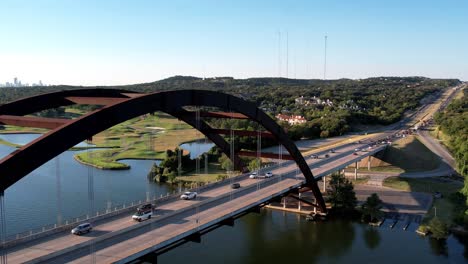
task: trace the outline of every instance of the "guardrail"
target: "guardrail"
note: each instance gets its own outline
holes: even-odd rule
[[[161,215],[141,223],[129,226],[120,230],[108,233],[91,240],[86,241],[58,251],[43,256],[30,261],[27,263],[39,263],[53,260],[61,255],[70,253],[88,246],[105,241],[114,237],[128,233],[138,229],[146,227],[153,224],[157,221],[161,221],[168,218],[202,206],[206,206],[210,204],[237,194],[253,191],[265,188],[274,184],[277,179],[275,178],[280,176],[276,176],[262,181],[257,185],[251,185],[245,188],[235,190],[231,190],[231,192],[223,194],[219,196],[210,198],[206,200],[167,214]],[[286,187],[281,193],[286,192],[303,184],[303,182],[299,182],[292,186]],[[258,201],[261,203],[270,199],[270,196],[269,196]],[[295,176],[294,171],[286,174]],[[167,241],[171,241],[174,239],[178,239],[179,235]],[[259,204],[256,200],[253,204]],[[163,242],[161,245],[167,244]],[[292,176],[288,176],[287,178]]]
[[[135,211],[137,207],[143,204],[150,203],[160,204],[180,199],[181,194],[186,191],[190,191],[205,192],[220,186],[227,185],[234,181],[242,180],[248,178],[250,174],[243,174],[206,184],[202,186],[189,189],[182,189],[178,192],[168,193],[164,196],[161,194],[159,198],[154,197],[149,200],[141,200],[123,204],[115,205],[110,208],[97,211],[92,215],[83,215],[62,221],[62,224],[51,224],[35,228],[19,233],[7,236],[0,246],[0,248],[8,248],[16,245],[22,243],[43,237],[55,234],[63,231],[70,230],[80,224],[87,222],[97,222],[120,214],[129,213]],[[264,167],[258,171],[262,174],[264,171],[269,170],[278,166],[278,164],[272,164],[274,165]]]

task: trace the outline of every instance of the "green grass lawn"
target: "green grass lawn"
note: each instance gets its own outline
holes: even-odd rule
[[[0,133],[41,133],[45,133],[49,130],[39,128],[21,127],[15,126],[5,125],[4,124],[3,129],[0,130]]]
[[[169,149],[173,150],[181,144],[203,138],[202,134],[185,123],[169,115],[162,113],[157,113],[154,115],[147,114],[121,123],[93,136],[91,143],[100,148],[112,148],[110,149],[92,151],[91,158],[86,152],[74,155],[76,159],[83,163],[104,169],[124,169],[129,167],[126,165],[117,161],[121,159],[161,159],[165,158],[165,151]],[[10,126],[2,126],[0,133],[11,133],[15,132],[28,133],[44,133],[48,130],[42,129],[29,128]],[[86,113],[78,109],[66,108],[66,113],[77,115]],[[18,147],[20,146],[0,139],[0,144]],[[75,149],[88,149],[86,148],[72,148]]]
[[[359,178],[359,175],[356,181],[354,178],[355,177],[349,178],[348,176],[348,178],[354,185],[359,184],[366,184],[367,182],[370,178],[369,176],[360,176]]]
[[[439,167],[441,161],[439,157],[431,151],[414,136],[409,136],[398,141],[391,146],[387,147],[381,159],[392,166],[394,172],[398,168],[400,172],[413,172],[428,171],[436,169]]]

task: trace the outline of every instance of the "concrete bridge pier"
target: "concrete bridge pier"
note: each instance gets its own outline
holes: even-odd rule
[[[326,176],[323,176],[322,180],[323,182],[323,188],[322,192],[326,192]]]
[[[368,169],[369,172],[371,168],[371,160],[372,156],[368,156],[368,161],[367,163]]]
[[[301,197],[301,193],[299,191],[298,198],[299,196],[298,205],[298,210],[301,211],[301,199],[300,201]]]
[[[357,180],[358,166],[359,162],[355,162],[354,172],[354,176],[355,180]]]

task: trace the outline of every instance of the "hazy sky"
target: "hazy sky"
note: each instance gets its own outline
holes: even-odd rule
[[[362,78],[374,76],[419,76],[468,79],[468,0],[352,0],[256,1],[252,0],[212,1],[194,0],[190,1],[96,0],[0,0],[0,82],[11,81],[16,76],[24,82],[42,81],[50,84],[105,85],[149,82],[176,75],[211,76],[231,76],[238,78],[278,76],[304,78],[323,78],[324,50],[324,36],[328,35],[327,78]],[[286,72],[286,31],[289,37],[288,70]],[[278,32],[281,32],[281,54],[279,50]]]

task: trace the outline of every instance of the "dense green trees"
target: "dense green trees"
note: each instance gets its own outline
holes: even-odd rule
[[[190,171],[194,169],[196,165],[196,159],[190,159],[190,154],[182,155],[183,153],[181,149],[177,148],[173,151],[171,150],[167,150],[165,159],[163,159],[159,165],[155,163],[148,174],[148,179],[158,182],[166,182],[175,183],[177,177],[179,173],[178,169],[179,161],[179,154],[181,159],[181,174],[185,172]],[[200,164],[204,164],[204,156],[200,156]]]
[[[444,134],[449,135],[450,139],[448,143],[448,146],[457,162],[457,168],[460,173],[466,177],[468,176],[468,169],[467,165],[468,155],[468,101],[466,98],[466,90],[462,98],[455,100],[446,108],[444,112],[436,114],[434,118],[437,124],[439,124],[441,129]],[[468,189],[466,189],[466,194],[468,194]]]
[[[442,239],[446,239],[448,235],[448,228],[446,224],[438,218],[436,217],[434,217],[429,223],[429,228],[432,234],[432,237],[438,240]]]
[[[344,175],[338,173],[331,176],[330,185],[330,189],[328,192],[328,200],[331,204],[334,209],[339,209],[350,210],[354,209],[357,203],[357,199],[354,190],[353,184],[347,179],[346,179]]]
[[[454,221],[458,224],[468,227],[468,168],[467,164],[468,156],[468,101],[466,98],[466,90],[465,90],[462,98],[452,101],[443,112],[436,114],[434,118],[440,129],[444,134],[449,136],[449,140],[445,142],[456,161],[457,170],[461,175],[465,177],[463,190],[461,190],[461,194],[455,194],[450,197],[456,209],[454,212]],[[464,203],[459,202],[463,199]]]
[[[372,222],[376,221],[382,217],[383,216],[383,212],[381,210],[382,206],[382,202],[379,197],[376,193],[372,193],[367,199],[362,206],[362,211],[363,215],[362,216],[364,220]]]

